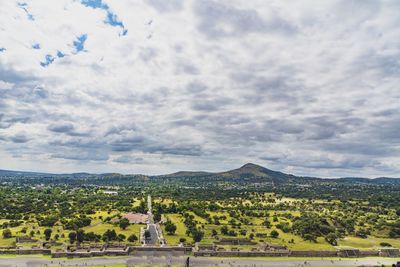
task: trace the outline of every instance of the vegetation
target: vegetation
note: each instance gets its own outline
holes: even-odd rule
[[[90,243],[129,242],[134,243],[138,241],[142,225],[129,223],[122,215],[128,212],[147,213],[147,194],[152,194],[154,220],[161,223],[167,243],[173,245],[184,243],[189,245],[195,242],[208,243],[215,242],[222,238],[243,238],[250,239],[258,245],[266,242],[284,245],[293,249],[313,249],[334,250],[336,246],[356,247],[363,249],[375,247],[400,247],[400,185],[385,180],[379,183],[360,180],[319,180],[315,178],[296,177],[258,168],[251,174],[248,169],[254,166],[247,167],[222,174],[177,174],[170,176],[147,177],[143,176],[104,175],[35,177],[0,177],[0,223],[1,231],[0,246],[11,246],[17,237],[30,237],[39,241],[56,241],[66,244]],[[145,231],[145,237],[149,238],[150,232]],[[107,194],[106,191],[113,191],[117,194]]]

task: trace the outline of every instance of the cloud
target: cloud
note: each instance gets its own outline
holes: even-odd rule
[[[17,134],[13,136],[10,136],[9,139],[14,143],[26,143],[30,140],[29,139],[25,134],[21,133]]]
[[[295,27],[272,11],[262,18],[256,9],[238,8],[231,4],[224,4],[225,1],[218,1],[206,0],[204,1],[197,1],[194,10],[200,21],[198,27],[200,31],[209,37],[213,38],[230,37],[236,37],[242,34],[257,33],[277,33],[292,34],[296,32]]]
[[[74,128],[73,124],[69,123],[60,123],[56,124],[52,124],[48,126],[48,130],[58,133],[68,133],[74,130]]]
[[[93,8],[94,9],[101,9],[105,11],[106,11],[106,18],[104,21],[105,23],[110,25],[114,27],[120,27],[122,30],[121,35],[126,35],[128,31],[125,27],[123,23],[118,19],[117,15],[112,12],[110,8],[106,3],[101,0],[81,0],[81,2],[84,6]]]
[[[119,163],[127,164],[128,162],[129,164],[136,163],[141,163],[145,160],[143,158],[139,157],[133,157],[125,155],[124,156],[120,156],[114,159],[113,161]]]
[[[236,167],[246,162],[255,162],[271,168],[302,175],[331,177],[336,176],[396,176],[399,171],[400,146],[399,142],[400,108],[400,62],[399,1],[321,1],[311,4],[307,2],[222,0],[186,1],[177,0],[165,1],[154,0],[132,1],[101,0],[17,1],[9,0],[0,3],[0,168],[66,172],[70,171],[164,173],[185,169],[219,171]]]
[[[147,5],[148,4],[160,12],[171,12],[181,10],[183,7],[183,0],[172,0],[168,1],[158,0],[146,0]]]

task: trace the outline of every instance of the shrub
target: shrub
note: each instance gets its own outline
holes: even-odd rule
[[[12,237],[12,233],[11,233],[10,229],[7,229],[3,230],[3,231],[2,235],[4,239],[11,238]]]
[[[274,238],[278,238],[279,236],[279,232],[275,230],[272,230],[270,234],[271,237]]]
[[[138,239],[138,237],[134,234],[133,234],[128,237],[128,241],[133,243],[137,241]]]

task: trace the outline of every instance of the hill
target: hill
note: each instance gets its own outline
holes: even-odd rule
[[[152,179],[156,180],[165,178],[170,179],[181,179],[197,181],[226,181],[243,183],[250,182],[269,182],[275,184],[307,184],[314,183],[365,184],[388,185],[400,185],[400,178],[395,178],[381,177],[372,179],[366,178],[351,177],[328,179],[313,177],[303,177],[272,170],[266,168],[252,163],[247,163],[239,168],[227,171],[219,172],[189,171],[180,171],[175,173],[163,175],[151,176],[132,174],[127,175],[116,173],[93,174],[88,173],[55,174],[49,173],[16,171],[4,170],[0,170],[0,177],[42,178],[79,178],[92,179],[96,178],[121,179]]]

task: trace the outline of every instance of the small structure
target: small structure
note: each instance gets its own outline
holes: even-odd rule
[[[216,249],[216,248],[215,244],[211,243],[212,244],[203,244],[197,243],[195,248],[197,249],[195,250],[202,251],[215,251]]]
[[[396,248],[381,248],[379,251],[379,255],[383,257],[399,257],[400,255],[400,250]]]
[[[16,242],[19,243],[34,243],[38,241],[37,239],[33,239],[32,237],[28,236],[24,236],[20,237],[16,237]]]
[[[356,258],[360,256],[360,250],[358,249],[347,248],[345,249],[339,249],[337,255],[340,257],[351,257]]]
[[[131,213],[124,214],[121,218],[121,219],[126,218],[129,222],[131,224],[145,224],[149,223],[149,214],[135,213],[129,212]],[[116,222],[119,222],[120,220],[119,218],[115,218],[110,221],[114,223]]]
[[[287,247],[285,245],[277,244],[272,244],[267,242],[262,245],[263,250],[275,251],[282,250],[287,250]]]
[[[118,192],[117,191],[113,191],[107,190],[102,192],[105,194],[112,195],[118,195]]]
[[[219,240],[213,243],[220,245],[253,245],[258,244],[250,239],[244,238],[219,238]]]

